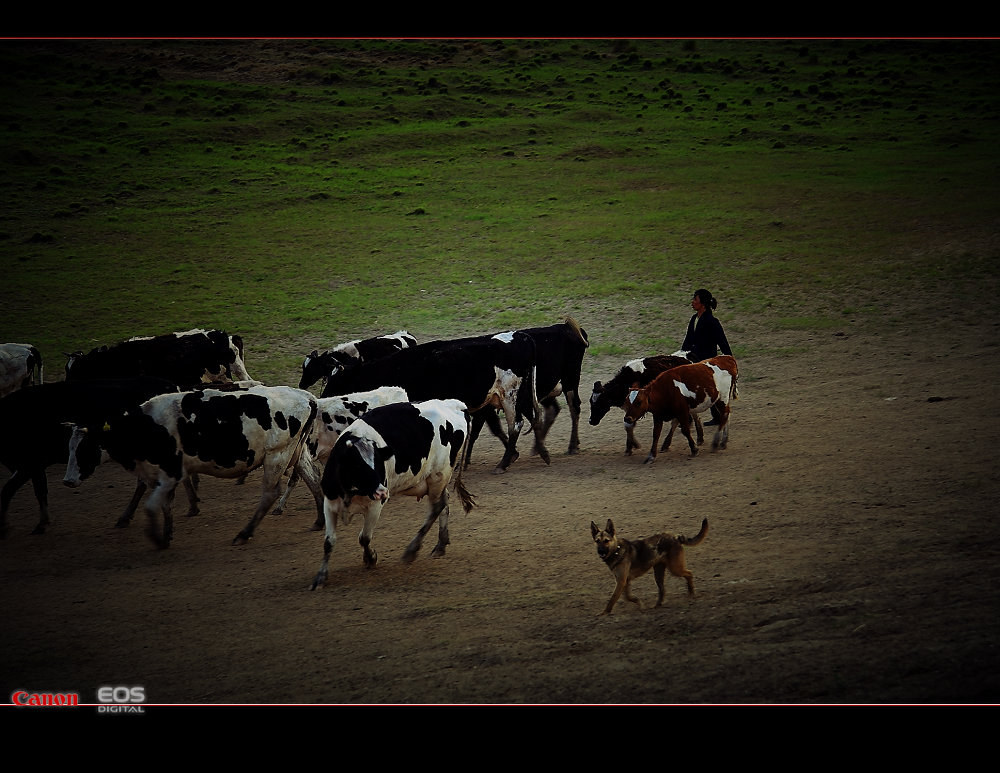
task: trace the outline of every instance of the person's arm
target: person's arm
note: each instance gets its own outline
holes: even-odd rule
[[[717,321],[717,343],[722,354],[732,356],[732,351],[721,323]]]

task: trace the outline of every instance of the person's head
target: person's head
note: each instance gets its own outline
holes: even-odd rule
[[[692,301],[692,308],[699,314],[708,309],[714,310],[717,306],[717,301],[707,289],[698,289],[694,294]]]

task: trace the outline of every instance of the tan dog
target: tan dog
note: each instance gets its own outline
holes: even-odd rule
[[[637,604],[641,609],[641,602],[631,594],[630,582],[653,569],[659,592],[656,607],[662,606],[664,595],[664,579],[667,568],[673,575],[686,578],[689,595],[694,595],[693,575],[685,566],[684,545],[698,545],[704,538],[708,529],[708,522],[706,517],[697,536],[693,538],[663,533],[633,541],[617,538],[612,520],[608,519],[606,526],[602,531],[592,520],[591,527],[598,554],[616,577],[617,583],[615,590],[602,614],[610,614],[615,604],[624,591],[626,599]]]

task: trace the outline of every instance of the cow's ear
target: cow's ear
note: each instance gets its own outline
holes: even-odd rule
[[[394,452],[392,447],[388,446],[380,447],[376,446],[376,457],[379,462],[383,463],[394,456]]]
[[[309,357],[314,358],[318,357],[318,352],[315,348],[310,354]]]
[[[596,392],[601,392],[603,389],[602,382],[597,380],[594,384],[593,391]]]

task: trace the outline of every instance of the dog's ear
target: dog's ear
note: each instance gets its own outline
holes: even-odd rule
[[[614,536],[615,529],[612,520],[608,518],[607,524],[605,530],[609,535]]]
[[[599,529],[596,524],[592,521],[591,524],[592,537],[596,538],[596,537],[600,530]]]

